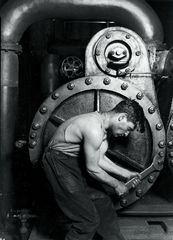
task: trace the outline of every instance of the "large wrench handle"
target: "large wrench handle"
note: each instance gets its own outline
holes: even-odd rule
[[[162,169],[162,165],[159,164],[158,160],[158,156],[156,156],[158,155],[154,156],[152,164],[150,166],[140,173],[141,177],[141,181],[142,180],[148,176],[150,174],[155,171],[160,171]],[[125,184],[129,191],[132,188],[134,188],[134,179],[136,178],[133,178],[130,180]]]

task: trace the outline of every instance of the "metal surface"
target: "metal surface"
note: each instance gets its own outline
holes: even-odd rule
[[[91,19],[98,20],[112,20],[135,31],[146,41],[151,41],[156,40],[162,42],[163,38],[163,30],[160,21],[155,13],[152,9],[147,3],[143,1],[131,0],[115,0],[117,1],[105,0],[99,2],[96,0],[91,1],[89,0],[84,1],[80,0],[66,1],[62,0],[58,1],[54,0],[49,1],[45,0],[24,0],[26,1],[21,0],[15,1],[11,0],[6,3],[2,8],[0,12],[2,19],[2,42],[18,42],[20,39],[24,31],[33,23],[40,20],[48,18],[55,17],[62,19],[80,19],[87,20]]]
[[[143,196],[154,183],[157,178],[159,171],[163,168],[163,164],[165,152],[165,138],[164,127],[157,127],[161,125],[161,120],[157,109],[151,112],[150,110],[153,105],[151,101],[144,95],[143,95],[142,99],[138,99],[139,90],[129,83],[127,88],[125,91],[122,87],[125,82],[118,78],[109,77],[109,84],[105,84],[105,75],[101,76],[90,76],[90,84],[88,84],[88,77],[80,78],[62,86],[49,96],[43,103],[36,114],[31,127],[29,143],[30,141],[30,158],[33,163],[39,161],[42,155],[44,147],[52,136],[57,126],[57,125],[52,122],[52,116],[65,120],[76,115],[97,110],[94,102],[100,101],[99,107],[101,111],[107,111],[113,108],[121,99],[130,98],[135,99],[143,107],[147,123],[152,134],[151,155],[151,160],[155,155],[160,169],[156,172],[154,168],[153,171],[149,171],[140,184],[137,189],[130,191],[128,196],[120,200],[119,207],[127,206],[138,199]],[[138,144],[139,135],[135,138],[136,132],[133,137],[134,144]],[[129,149],[126,145],[128,152],[132,151],[134,154],[134,149]],[[140,150],[138,157],[143,157]],[[146,135],[141,137],[146,139]],[[148,166],[153,163],[150,161]],[[132,139],[128,140],[132,142]]]

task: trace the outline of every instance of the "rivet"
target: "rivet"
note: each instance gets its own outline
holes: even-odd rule
[[[30,149],[31,148],[34,148],[37,144],[37,142],[35,141],[31,141],[29,144]]]
[[[171,148],[173,147],[173,141],[169,141],[168,143],[168,147]]]
[[[152,106],[148,108],[148,112],[151,114],[153,114],[155,112],[155,108],[156,107]]]
[[[143,93],[139,92],[139,94],[138,92],[136,96],[137,98],[137,99],[141,100],[143,97],[144,96]]]
[[[164,161],[165,160],[162,159],[158,160],[158,165],[161,165],[159,166],[163,165]]]
[[[46,106],[42,106],[39,111],[41,111],[39,112],[43,114],[47,112],[47,110],[48,110]]]
[[[127,205],[127,199],[124,198],[120,200],[120,205],[123,207]]]
[[[138,50],[136,53],[136,56],[140,56],[141,54],[140,50],[139,52]]]
[[[75,84],[73,83],[68,83],[67,87],[70,91],[71,90],[75,87]]]
[[[173,159],[171,159],[170,162],[171,167],[173,167]]]
[[[153,183],[154,179],[154,176],[152,175],[150,175],[148,179],[149,184],[150,183]]]
[[[164,126],[160,123],[158,123],[157,125],[156,123],[156,128],[157,130],[161,130],[163,127]]]
[[[173,130],[173,122],[170,126],[170,129]]]
[[[59,93],[55,92],[52,94],[52,97],[55,101],[58,97],[59,99]]]
[[[103,82],[105,85],[109,85],[111,81],[109,78],[104,78]]]
[[[100,49],[96,48],[95,53],[98,57],[101,53]]]
[[[118,72],[118,76],[122,76],[125,75],[125,72],[124,72],[120,70]]]
[[[169,157],[173,157],[173,152],[170,152],[169,155]]]
[[[160,157],[164,157],[164,152],[162,151],[160,151],[159,154]]]
[[[38,137],[37,136],[36,132],[31,132],[30,134],[30,138],[34,139],[34,138]]]
[[[106,38],[109,39],[111,37],[111,33],[107,32],[109,33],[106,33]]]
[[[136,191],[136,195],[137,197],[141,197],[142,195],[142,189],[139,189]]]
[[[32,129],[36,130],[40,128],[40,124],[38,123],[33,123],[32,125]]]
[[[164,148],[165,144],[165,142],[164,141],[160,141],[158,145],[159,145],[160,148]]]
[[[130,68],[126,68],[125,71],[127,73],[128,73],[132,70]]]
[[[126,90],[128,88],[128,84],[126,83],[122,83],[121,88],[122,90]]]
[[[126,39],[130,39],[130,34],[127,34],[126,37]]]
[[[89,85],[92,83],[92,78],[86,78],[85,82],[88,86]]]
[[[110,73],[111,70],[108,68],[106,68],[105,71],[106,73]]]

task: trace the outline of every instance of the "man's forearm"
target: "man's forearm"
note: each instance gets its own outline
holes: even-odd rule
[[[103,158],[99,161],[99,165],[104,171],[108,172],[121,176],[125,178],[128,177],[129,172],[130,171],[126,169],[122,167],[121,167],[115,163],[111,161],[108,157],[104,156],[104,158]]]
[[[119,182],[119,181],[111,176],[106,172],[102,169],[100,168],[96,170],[91,169],[93,170],[89,170],[89,169],[87,170],[90,176],[91,176],[97,180],[106,184],[114,188],[114,189],[118,186]]]

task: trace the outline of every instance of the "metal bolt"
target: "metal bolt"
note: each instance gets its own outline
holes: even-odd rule
[[[36,139],[37,135],[35,132],[31,132],[30,134],[30,138],[34,139],[35,137]]]
[[[40,128],[40,124],[38,123],[33,123],[32,125],[32,129],[36,130]]]
[[[55,101],[58,97],[59,99],[59,93],[55,92],[52,94],[52,97]]]
[[[142,189],[139,189],[136,191],[136,195],[137,197],[141,197],[142,195]]]
[[[95,53],[98,57],[101,53],[100,49],[96,48]]]
[[[161,165],[159,166],[163,165],[164,161],[165,160],[162,159],[158,160],[158,165]]]
[[[75,84],[73,83],[69,83],[67,86],[68,89],[71,90],[75,87]]]
[[[126,68],[125,71],[127,73],[128,73],[132,70],[130,68]],[[125,55],[125,54],[124,53],[124,55]]]
[[[86,78],[85,82],[88,86],[89,85],[92,83],[92,78]]]
[[[123,198],[122,200],[121,198],[120,204],[122,207],[127,205],[128,201],[127,203],[127,199]]]
[[[37,144],[37,142],[35,141],[31,141],[29,144],[30,149],[31,148],[34,148]]]
[[[170,126],[170,129],[173,130],[173,122]]]
[[[140,50],[139,52],[138,50],[136,53],[136,56],[140,56],[141,54]]]
[[[128,84],[126,83],[122,83],[121,88],[122,90],[126,90],[128,88]]]
[[[161,130],[163,127],[164,126],[160,123],[158,123],[157,125],[156,123],[156,128],[157,130]]]
[[[103,82],[105,85],[109,85],[111,81],[109,78],[104,78]]]
[[[127,34],[126,37],[126,39],[130,39],[130,34]]]
[[[108,68],[106,68],[105,71],[106,73],[110,73],[111,70]]]
[[[171,159],[170,162],[170,166],[173,167],[173,159]]]
[[[124,74],[126,73],[120,70],[118,72],[119,77],[120,76],[126,75]]]
[[[111,33],[107,32],[106,34],[106,38],[109,39],[111,37]]]
[[[173,152],[170,152],[169,155],[169,157],[173,157]]]
[[[162,151],[160,151],[159,154],[160,157],[164,157],[164,152]]]
[[[173,141],[169,141],[168,143],[168,147],[171,148],[173,147]]]
[[[137,99],[141,100],[143,97],[144,96],[143,93],[139,92],[139,94],[138,92],[136,96],[137,98]]]
[[[39,112],[43,114],[47,112],[47,110],[48,110],[46,106],[42,106],[39,111],[41,111]]]
[[[150,175],[148,179],[149,184],[150,183],[153,183],[154,179],[154,176],[152,175]]]
[[[155,112],[155,108],[156,107],[152,106],[148,108],[148,112],[151,114],[153,114]]]
[[[164,148],[165,145],[164,141],[160,141],[158,145],[159,145],[160,148]]]

